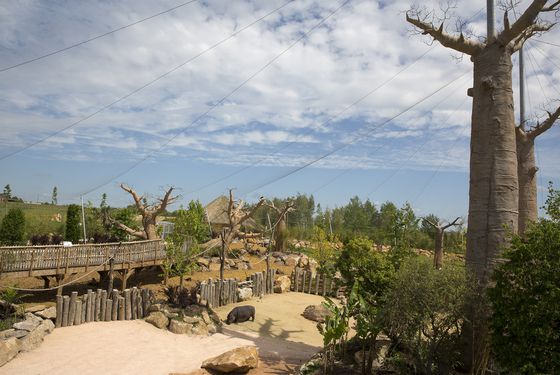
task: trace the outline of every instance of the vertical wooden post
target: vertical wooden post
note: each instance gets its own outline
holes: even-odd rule
[[[94,300],[94,294],[91,289],[88,289],[87,292],[87,296],[86,315],[86,322],[91,322],[92,318],[92,304],[94,304],[93,298]]]
[[[95,300],[94,317],[94,321],[98,321],[100,320],[101,310],[101,289],[97,289]]]
[[[147,316],[149,312],[149,289],[142,289],[142,305],[143,317]]]
[[[118,320],[125,320],[125,298],[120,296],[118,298]]]
[[[313,276],[312,272],[309,272],[309,277],[308,292],[306,293],[311,294],[312,294],[312,286]]]
[[[84,294],[82,297],[82,304],[81,319],[81,323],[83,323],[87,322],[86,316],[87,314],[87,302],[88,298],[87,294]]]
[[[61,295],[57,295],[56,298],[56,318],[55,327],[58,328],[62,326],[63,306],[63,298]]]
[[[114,321],[118,320],[118,312],[119,306],[118,308],[119,300],[119,294],[118,290],[114,289],[113,288],[112,295],[112,303],[113,303],[111,316],[111,320]]]
[[[135,320],[136,318],[137,320],[137,287],[133,287],[131,293],[131,319]]]
[[[63,310],[62,323],[62,327],[64,327],[68,326],[69,306],[69,297],[67,296],[63,296]]]
[[[317,295],[319,294],[319,288],[320,274],[317,273],[315,279],[316,284],[315,285],[315,289],[314,294]]]
[[[307,273],[307,271],[303,271],[302,284],[302,292],[306,293],[305,292],[305,288]]]
[[[33,268],[35,257],[35,249],[33,249],[31,253],[30,265],[29,272],[28,276],[31,277],[33,272]]]
[[[131,314],[132,311],[131,306],[131,291],[130,289],[126,289],[124,290],[125,316],[125,320],[130,320],[132,315]]]
[[[106,290],[102,290],[101,292],[101,296],[100,305],[101,305],[100,309],[99,320],[101,321],[105,321],[106,319],[107,299],[107,292]]]
[[[73,324],[76,325],[80,325],[82,322],[82,308],[83,308],[82,304],[82,300],[78,299],[77,299],[75,303],[75,315]]]
[[[324,274],[323,277],[323,282],[322,295],[325,296],[326,296],[327,284],[328,279],[326,274]]]
[[[224,272],[226,244],[226,228],[223,228],[221,236],[222,243],[220,255],[220,274],[219,293],[219,297],[218,306],[222,306],[223,304],[223,287],[224,275],[223,277]]]
[[[137,293],[137,304],[136,308],[137,312],[137,317],[138,319],[142,319],[144,315],[143,314],[143,308],[142,295],[142,291],[140,288]]]
[[[112,299],[106,299],[106,306],[104,320],[107,321],[111,321],[112,319],[112,309],[113,303]]]
[[[109,282],[107,290],[109,294],[113,290],[114,278],[114,257],[110,257],[112,258],[109,261],[109,267],[110,265],[109,274]]]
[[[69,303],[69,308],[68,325],[70,326],[74,325],[74,323],[76,312],[76,303],[78,292],[76,291],[72,291]]]

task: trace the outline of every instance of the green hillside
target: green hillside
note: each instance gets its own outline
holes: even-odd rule
[[[1,221],[8,211],[13,208],[20,208],[24,213],[26,221],[26,234],[27,238],[31,234],[42,233],[40,234],[55,233],[63,234],[64,230],[66,216],[67,206],[63,205],[40,204],[16,202],[2,202],[0,205],[0,219]]]

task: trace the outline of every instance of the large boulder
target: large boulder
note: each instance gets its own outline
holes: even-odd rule
[[[326,317],[330,315],[330,312],[324,305],[320,304],[321,305],[310,305],[306,307],[303,313],[303,316],[307,319],[321,323],[324,322]]]
[[[252,298],[253,294],[252,288],[245,287],[243,288],[238,288],[238,301],[246,301]]]
[[[34,314],[30,313],[26,313],[25,316],[25,320],[13,324],[13,328],[17,330],[23,330],[31,332],[32,331],[40,325],[42,321],[42,319],[35,316]]]
[[[299,257],[296,266],[300,268],[307,268],[309,264],[309,257],[303,254]]]
[[[0,340],[0,367],[15,357],[19,351],[19,346],[18,339],[14,337],[11,337],[5,340]]]
[[[285,275],[284,275],[277,278],[276,279],[274,283],[274,292],[277,293],[285,293],[290,291],[291,284],[291,280],[289,276]]]
[[[258,365],[258,349],[254,346],[246,346],[231,350],[220,355],[206,360],[203,362],[201,367],[206,369],[213,370],[223,373],[242,372],[246,372],[257,367]]]
[[[36,305],[32,306],[29,306],[25,308],[25,312],[34,313],[36,313],[45,309],[46,309],[46,306],[44,305]]]
[[[157,311],[159,312],[151,312],[148,317],[145,318],[145,321],[151,324],[160,329],[163,329],[167,327],[169,323],[169,320],[166,315],[162,312]]]
[[[211,260],[204,258],[201,257],[197,259],[197,263],[200,267],[201,266],[208,268]]]
[[[193,325],[192,324],[177,320],[173,319],[170,322],[169,327],[169,331],[176,334],[192,334]]]
[[[21,351],[29,351],[34,349],[38,347],[43,341],[46,334],[50,333],[55,328],[54,323],[50,320],[43,320],[38,327],[33,330],[27,335],[19,339],[19,346]]]
[[[53,320],[56,319],[56,307],[53,306],[45,309],[34,314],[38,316],[39,316],[44,319],[49,319]]]

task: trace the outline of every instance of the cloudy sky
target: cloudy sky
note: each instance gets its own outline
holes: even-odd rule
[[[412,32],[403,15],[412,1],[307,0],[283,1],[200,0],[183,5],[184,1],[47,1],[5,0],[0,3],[0,183],[11,185],[13,193],[27,200],[50,201],[52,186],[57,186],[61,203],[79,202],[80,195],[98,205],[101,194],[106,191],[113,206],[129,204],[129,196],[117,187],[121,181],[156,197],[167,186],[177,186],[184,203],[197,198],[204,203],[234,187],[236,195],[251,201],[260,195],[284,197],[298,193],[312,193],[323,207],[345,204],[353,195],[379,203],[389,200],[401,205],[409,200],[420,215],[433,212],[446,219],[467,214],[470,105],[466,92],[472,83],[472,62]],[[543,42],[560,42],[560,27],[528,44],[527,63],[529,120],[532,125],[560,98],[560,48]],[[542,190],[550,179],[560,185],[560,126],[556,126],[538,140],[539,185]],[[474,37],[485,37],[485,0],[459,1],[452,12],[461,17]],[[13,66],[114,30],[172,8],[176,9],[54,55],[9,69]],[[425,0],[418,3],[438,9],[438,2]],[[446,23],[451,32],[457,26],[455,17]]]

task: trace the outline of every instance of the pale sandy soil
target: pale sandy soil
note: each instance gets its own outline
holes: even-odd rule
[[[142,321],[100,322],[55,329],[39,348],[27,353],[21,353],[12,361],[0,368],[0,374],[20,374],[24,375],[51,374],[134,374],[139,375],[176,374],[206,374],[200,368],[201,361],[236,347],[246,345],[255,345],[259,347],[260,363],[259,368],[250,372],[251,375],[266,374],[292,374],[295,368],[320,349],[321,338],[316,329],[316,324],[300,316],[307,305],[320,303],[322,297],[297,293],[290,293],[282,295],[275,295],[244,303],[256,306],[256,321],[226,326],[223,333],[204,338],[179,335],[158,329]],[[218,313],[223,319],[234,304],[219,309]]]

